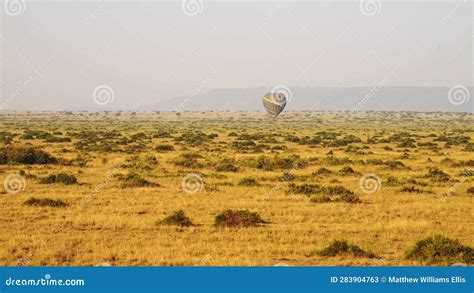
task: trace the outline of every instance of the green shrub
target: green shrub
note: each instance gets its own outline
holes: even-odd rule
[[[183,153],[171,161],[177,166],[185,167],[190,168],[198,168],[202,167],[202,164],[197,160],[202,157],[200,155],[196,153],[192,153],[188,152],[189,153]]]
[[[64,173],[61,173],[57,174],[53,174],[41,179],[40,179],[39,183],[42,184],[48,184],[61,183],[67,185],[77,184],[77,178],[73,175],[68,174]]]
[[[71,138],[67,137],[56,137],[52,136],[52,137],[47,138],[45,141],[49,143],[56,143],[71,142]]]
[[[152,136],[154,137],[152,138],[172,138],[171,134],[170,133],[170,132],[162,130],[160,130]]]
[[[215,216],[215,227],[230,227],[234,228],[247,227],[257,226],[261,224],[267,224],[268,222],[263,220],[256,212],[251,212],[247,210],[227,210]]]
[[[282,178],[283,181],[292,181],[296,179],[296,176],[289,171],[287,170],[286,169],[283,173]]]
[[[423,239],[416,242],[414,246],[405,253],[406,259],[418,260],[429,264],[446,263],[450,264],[458,262],[462,262],[468,264],[474,264],[474,249],[470,247],[462,245],[458,240],[453,239],[437,234]]]
[[[448,174],[437,168],[431,168],[427,171],[429,172],[423,177],[431,179],[431,181],[436,182],[445,182],[450,180],[450,176]]]
[[[356,195],[352,193],[350,194],[343,194],[335,198],[333,201],[340,202],[355,203],[359,203],[361,202],[360,198]]]
[[[175,138],[175,141],[182,142],[186,143],[187,145],[194,146],[200,146],[210,141],[216,137],[217,136],[216,134],[212,134],[208,135],[200,131],[189,131],[184,133],[180,136]]]
[[[251,168],[260,169],[267,171],[271,171],[275,169],[294,169],[303,168],[308,165],[308,161],[300,158],[298,155],[293,155],[282,157],[276,154],[273,158],[263,155],[256,157],[252,157],[244,159],[242,163],[243,165]]]
[[[57,164],[58,160],[49,154],[41,150],[36,149],[33,147],[13,147],[8,147],[0,149],[0,165],[7,164],[15,165],[20,164],[25,164],[29,165],[38,164]]]
[[[350,255],[354,257],[359,257],[376,258],[375,254],[366,251],[356,245],[348,243],[346,240],[335,240],[329,244],[329,246],[317,252],[316,254],[322,256],[329,257],[333,257],[339,255]]]
[[[474,152],[474,143],[468,143],[464,149],[463,150],[463,151],[470,152]]]
[[[262,144],[258,144],[250,140],[246,140],[242,141],[233,141],[231,145],[231,147],[235,150],[240,153],[259,153],[263,152],[266,147]]]
[[[238,185],[243,186],[251,187],[255,186],[259,186],[259,184],[257,180],[253,178],[249,177],[245,177],[239,181]]]
[[[223,159],[216,164],[216,171],[225,172],[235,172],[239,169],[238,168],[236,165],[236,161],[233,159],[229,159],[225,158],[227,159]]]
[[[30,198],[24,202],[24,205],[42,207],[64,207],[68,205],[68,204],[61,200],[55,200],[48,198],[38,198],[32,197]]]
[[[393,170],[400,169],[406,168],[405,167],[405,165],[400,161],[388,161],[387,164],[388,167]]]
[[[354,193],[342,186],[338,186],[340,185],[336,186],[330,186],[325,188],[324,191],[326,193],[329,195],[351,195]]]
[[[323,188],[318,185],[314,184],[309,184],[305,183],[301,185],[296,185],[295,183],[291,183],[288,187],[287,194],[300,194],[309,195],[318,194],[322,192]]]
[[[168,216],[162,220],[157,221],[156,224],[159,225],[173,225],[177,226],[186,227],[195,226],[190,219],[185,214],[183,210],[179,210]]]
[[[308,196],[313,195],[319,195],[321,196],[310,198],[311,202],[338,202],[359,203],[360,201],[359,197],[349,190],[342,186],[336,186],[322,187],[318,185],[312,184],[306,184],[298,185],[291,183],[288,187],[287,194],[303,194]]]
[[[400,184],[400,183],[397,178],[393,176],[389,176],[387,179],[386,184],[389,186],[396,186]]]
[[[415,140],[410,138],[407,138],[403,140],[397,145],[397,147],[402,148],[414,148],[416,147],[415,142]]]
[[[343,167],[343,168],[339,170],[339,173],[343,175],[349,175],[357,173],[349,166],[347,166]]]
[[[314,176],[319,176],[332,174],[332,171],[326,168],[322,167],[320,168],[316,171],[311,174]]]
[[[123,176],[118,176],[121,181],[123,182],[122,185],[123,188],[132,187],[145,187],[158,186],[160,185],[151,182],[143,178],[138,174],[133,172],[129,172],[127,175]]]
[[[174,151],[174,146],[169,144],[160,144],[155,147],[155,150],[159,152],[165,152]]]

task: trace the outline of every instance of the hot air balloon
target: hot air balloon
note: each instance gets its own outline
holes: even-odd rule
[[[283,93],[279,92],[271,92],[264,95],[263,100],[263,104],[268,113],[274,118],[275,118],[283,111],[285,107],[287,102],[287,98],[286,97]]]

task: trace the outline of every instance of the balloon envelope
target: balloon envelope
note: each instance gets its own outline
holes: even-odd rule
[[[286,105],[287,101],[287,100],[284,94],[280,92],[274,93],[271,92],[264,95],[263,100],[263,104],[265,108],[270,115],[274,117],[277,117],[284,109]]]

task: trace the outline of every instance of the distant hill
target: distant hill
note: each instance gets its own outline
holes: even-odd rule
[[[473,97],[470,97],[470,93],[474,93],[473,88],[469,88],[469,92],[463,103],[455,106],[448,98],[449,88],[437,87],[351,87],[343,88],[321,87],[291,87],[292,99],[287,106],[287,110],[299,111],[303,110],[324,111],[406,111],[429,112],[437,111],[446,112],[473,112]],[[261,87],[246,89],[217,89],[202,94],[178,97],[158,103],[137,108],[138,111],[207,111],[211,110],[218,111],[247,111],[264,110],[261,97],[272,88]]]

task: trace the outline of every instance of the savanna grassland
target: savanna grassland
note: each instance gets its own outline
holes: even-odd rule
[[[435,113],[284,113],[275,122],[261,113],[184,113],[179,117],[172,113],[4,113],[0,115],[0,177],[4,184],[0,196],[0,265],[85,265],[179,266],[368,265],[432,265],[473,264],[474,229],[473,220],[474,119],[471,114]]]

